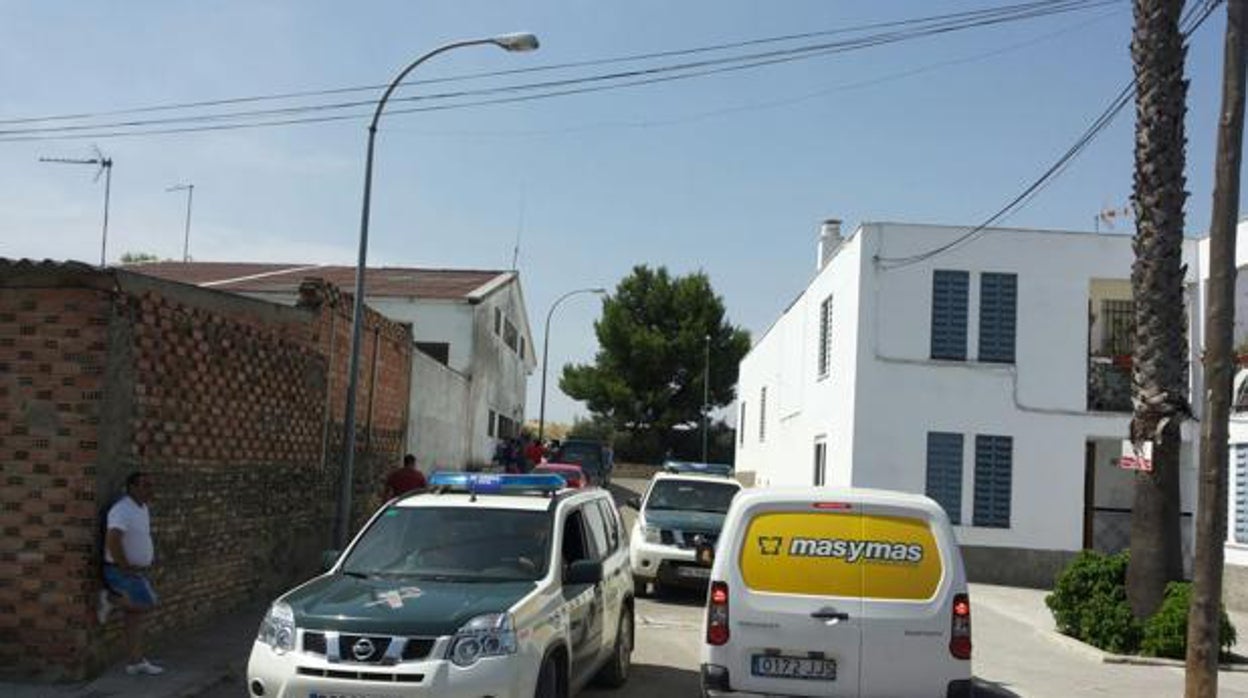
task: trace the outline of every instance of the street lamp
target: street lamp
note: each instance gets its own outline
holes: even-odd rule
[[[355,419],[365,282],[366,264],[375,141],[378,123],[388,99],[405,77],[417,67],[434,56],[458,48],[480,45],[494,45],[508,51],[523,52],[535,50],[539,45],[537,37],[529,33],[515,33],[492,37],[457,41],[445,44],[426,53],[405,67],[391,82],[379,100],[368,128],[368,134],[353,311],[349,365],[349,380],[347,389],[343,439],[344,459],[340,477],[334,536],[336,545],[340,550],[345,548],[350,528],[350,516],[356,436]]]
[[[607,292],[605,288],[584,288],[571,291],[558,298],[551,306],[546,317],[544,332],[543,347],[542,372],[539,418],[538,442],[542,443],[544,435],[544,423],[546,400],[547,370],[550,326],[552,315],[560,303],[571,296],[584,293],[592,293],[601,295]]]
[[[709,397],[709,370],[710,366],[709,362],[711,337],[708,333],[705,337],[704,372],[704,398],[702,411],[703,415],[702,444],[702,462],[707,463],[708,449],[709,411],[708,409]]]
[[[184,239],[183,262],[186,263],[190,261],[189,252],[189,238],[193,197],[193,193],[195,186],[193,183],[175,185],[167,188],[166,192],[187,191],[187,205],[185,223]]]

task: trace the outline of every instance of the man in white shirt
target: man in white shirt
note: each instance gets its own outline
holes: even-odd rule
[[[159,675],[165,670],[145,659],[143,652],[143,628],[145,616],[157,605],[157,597],[146,575],[154,559],[148,504],[151,500],[153,489],[150,477],[141,471],[128,476],[126,482],[126,494],[108,510],[104,550],[103,572],[105,587],[100,593],[98,611],[100,623],[105,624],[114,605],[119,606],[124,612],[128,654],[126,673],[132,675]]]

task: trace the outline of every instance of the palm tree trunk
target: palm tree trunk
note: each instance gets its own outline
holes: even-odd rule
[[[1131,530],[1131,556],[1126,579],[1130,605],[1138,618],[1148,617],[1160,606],[1167,582],[1182,578],[1179,499],[1180,422],[1189,414],[1183,248],[1185,188],[1185,145],[1184,126],[1186,87],[1183,71],[1185,52],[1179,26],[1183,0],[1135,0],[1131,50],[1137,84],[1134,195],[1137,229],[1133,244],[1136,256],[1132,271],[1136,326],[1133,369],[1134,411],[1130,435],[1134,441],[1153,440],[1153,470],[1137,472]]]

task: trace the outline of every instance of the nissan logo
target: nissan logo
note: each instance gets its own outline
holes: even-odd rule
[[[352,647],[352,654],[357,661],[366,661],[371,658],[375,650],[374,644],[367,637],[362,637],[355,642]]]

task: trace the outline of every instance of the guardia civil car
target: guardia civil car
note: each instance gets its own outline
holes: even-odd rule
[[[608,686],[620,686],[628,679],[634,638],[633,595],[626,542],[618,511],[606,490],[568,490],[558,475],[434,474],[430,492],[398,498],[377,512],[327,572],[277,598],[262,623],[249,660],[246,682],[255,698],[341,696],[359,698],[410,696],[525,698],[568,698],[594,679]]]

